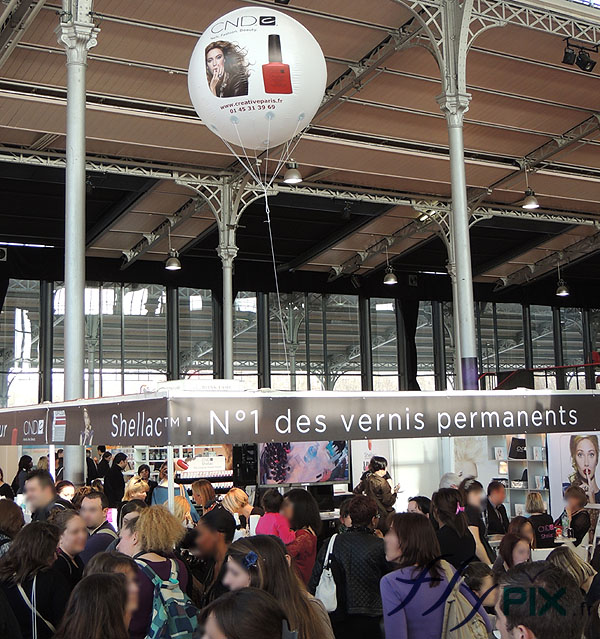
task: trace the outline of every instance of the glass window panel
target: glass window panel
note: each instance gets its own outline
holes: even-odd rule
[[[310,364],[310,389],[315,390],[325,390],[325,377],[324,373],[325,365],[325,355],[323,325],[323,311],[324,301],[322,295],[310,293],[308,297],[309,346]]]
[[[560,308],[562,345],[563,361],[566,366],[582,364],[585,362],[585,358],[583,348],[582,314],[580,309],[572,308]],[[565,370],[566,388],[570,390],[585,389],[585,369],[581,368],[574,368]]]
[[[5,300],[0,317],[0,403],[2,407],[34,404],[38,402],[39,382],[39,362],[38,357],[40,309],[40,293],[38,281],[10,279]]]
[[[493,375],[497,372],[496,352],[494,335],[493,306],[492,302],[480,302],[480,332],[481,354],[481,373],[491,374]]]
[[[590,309],[589,314],[590,329],[592,350],[600,353],[600,309]]]
[[[455,369],[454,360],[455,354],[453,304],[452,302],[443,302],[442,307],[444,331],[444,345],[446,372],[446,381],[448,390],[456,387],[455,380]]]
[[[210,290],[183,287],[179,289],[179,339],[180,361],[180,375],[184,377],[202,375],[213,376],[213,358],[212,295]]]
[[[360,376],[361,368],[358,297],[354,295],[336,295],[325,295],[327,369],[328,375],[327,388],[333,390],[361,390]]]
[[[552,308],[548,306],[533,305],[530,310],[531,318],[531,326],[533,357],[533,368],[553,368],[555,364]],[[534,372],[535,388],[546,388],[556,389],[556,379],[554,370],[542,370]]]
[[[279,303],[276,294],[272,293],[269,297],[270,353],[271,363],[271,386],[279,390],[305,390],[307,386],[306,328],[305,319],[306,314],[305,303],[304,293],[281,294]]]
[[[257,305],[256,292],[239,292],[234,302],[234,336],[233,345],[234,367],[234,378],[241,379],[258,388],[257,365]]]
[[[372,349],[373,375],[373,390],[390,391],[398,390],[398,357],[397,330],[395,306],[395,301],[383,298],[370,298],[370,305],[371,335]]]
[[[117,283],[103,283],[100,295],[101,295],[100,335],[101,369],[101,387],[100,391],[102,396],[110,396],[122,394],[124,390],[124,381],[122,373],[123,360],[122,323],[125,319],[122,313],[123,287]]]
[[[166,316],[165,291],[163,285],[129,284],[123,287],[123,315],[124,389],[126,394],[140,392],[143,386],[150,382],[166,380]]]
[[[500,366],[500,370],[509,370],[525,368],[525,351],[523,337],[523,320],[522,305],[514,303],[496,303],[496,309],[498,344],[498,351]]]
[[[432,312],[431,302],[427,301],[421,301],[419,305],[419,311],[417,323],[416,337],[417,359],[417,380],[421,390],[435,390],[434,358],[433,357],[433,335]]]

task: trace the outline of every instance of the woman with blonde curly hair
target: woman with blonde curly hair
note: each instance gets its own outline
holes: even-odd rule
[[[185,564],[174,556],[174,549],[184,536],[185,531],[181,523],[164,506],[150,506],[140,512],[139,517],[124,522],[120,532],[120,539],[117,550],[135,559],[138,566],[139,598],[139,605],[131,620],[129,628],[130,639],[143,639],[147,634],[152,620],[154,591],[153,579],[157,577],[161,580],[177,584],[183,593],[191,592],[191,580]]]
[[[130,501],[134,499],[138,499],[142,501],[145,501],[150,488],[148,483],[139,476],[135,475],[126,483],[123,501]]]
[[[239,518],[239,528],[250,534],[254,534],[258,518],[264,514],[264,509],[252,506],[249,502],[249,498],[246,492],[239,488],[234,487],[229,490],[222,500],[222,506],[232,514],[236,519],[236,523]],[[256,521],[250,521],[250,516],[257,515]]]

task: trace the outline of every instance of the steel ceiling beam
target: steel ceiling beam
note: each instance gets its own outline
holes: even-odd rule
[[[526,266],[508,276],[500,278],[497,282],[494,290],[499,291],[515,285],[525,285],[545,275],[559,266],[571,264],[583,258],[588,257],[600,250],[600,232],[593,235],[574,243],[560,251],[554,251],[550,254],[537,262],[531,265]]]
[[[279,273],[286,272],[293,272],[312,260],[319,255],[360,231],[364,227],[391,210],[395,206],[387,206],[377,213],[369,216],[364,216],[344,226],[340,229],[316,244],[308,250],[287,263],[280,265],[277,269]]]
[[[46,0],[21,0],[18,5],[11,1],[8,8],[12,6],[13,8],[12,12],[5,17],[5,13],[3,13],[3,22],[0,26],[0,68],[3,66],[20,40],[43,6]]]
[[[514,161],[520,168],[501,178],[492,184],[486,189],[469,189],[469,202],[470,206],[476,206],[495,190],[501,187],[507,188],[522,178],[525,172],[530,172],[543,165],[551,158],[566,149],[590,136],[597,134],[600,130],[600,113],[595,113],[579,124],[573,127],[561,135],[554,137],[549,141],[523,157]]]
[[[200,210],[201,206],[201,198],[192,198],[181,207],[174,213],[170,215],[153,230],[149,233],[144,233],[142,239],[133,247],[129,250],[123,252],[123,262],[121,266],[121,270],[125,269],[142,257],[167,235]]]
[[[486,21],[492,20],[523,27],[546,33],[550,33],[565,38],[570,38],[588,44],[594,45],[600,43],[600,19],[593,19],[591,14],[588,18],[574,16],[577,5],[573,3],[573,8],[560,7],[556,10],[534,6],[525,3],[503,0],[474,0],[473,16]]]
[[[313,126],[309,132],[304,134],[304,139],[341,144],[345,143],[357,148],[371,148],[375,150],[389,150],[422,156],[426,154],[446,159],[448,155],[447,147],[440,145],[430,145],[407,141],[402,139],[353,133],[322,126]],[[195,113],[191,107],[176,107],[158,110],[156,104],[128,98],[117,98],[88,93],[88,103],[95,108],[111,113],[115,109],[130,109],[132,115],[153,113],[157,116],[174,122],[183,121],[196,123]],[[33,99],[41,103],[47,98],[64,101],[65,89],[40,87],[34,84],[1,79],[0,88],[9,91],[11,96],[23,94],[24,99]],[[484,152],[466,152],[469,162],[484,163],[494,163],[496,168],[511,169],[515,167],[515,159]],[[367,102],[354,98],[341,96],[339,100],[353,102],[367,106],[440,119],[441,115],[419,112],[398,106]],[[520,133],[540,135],[540,132],[501,126],[493,123],[468,120],[469,122],[483,127],[514,130]],[[559,164],[548,166],[558,174],[564,173],[568,177],[575,177],[577,173],[565,171],[565,167]],[[599,172],[589,169],[577,169],[582,176],[600,179]],[[226,171],[212,171],[221,174],[232,174],[236,171],[234,162]],[[237,175],[241,174],[238,166]],[[543,134],[550,137],[550,133]]]
[[[112,206],[94,225],[86,234],[86,247],[89,248],[108,233],[114,227],[117,222],[125,217],[130,212],[133,207],[149,194],[160,184],[160,180],[150,179],[145,179],[137,190],[129,193],[123,198]]]
[[[211,187],[221,185],[223,180],[232,177],[233,173],[216,171],[210,168],[198,167],[185,167],[157,162],[142,162],[91,155],[87,158],[86,171],[102,174],[126,175],[182,182],[201,183]],[[345,185],[328,185],[305,182],[295,186],[279,183],[273,188],[279,193],[289,193],[343,200],[367,202],[376,204],[412,206],[416,203],[448,202],[448,198],[443,198],[432,195],[428,198],[420,194],[381,189],[364,188]],[[596,223],[596,218],[566,211],[546,209],[542,211],[526,211],[517,207],[509,207],[501,205],[487,204],[482,209],[492,211],[499,216],[583,225]],[[0,146],[0,162],[55,168],[65,168],[65,153],[53,152],[35,152],[29,149]]]
[[[431,231],[440,234],[440,224],[437,218],[437,213],[449,212],[450,204],[442,201],[432,202],[413,200],[411,206],[416,210],[423,212],[419,218],[414,220],[399,230],[378,240],[362,251],[357,251],[355,255],[340,265],[332,267],[328,281],[332,281],[344,275],[348,275],[359,269],[367,260],[375,255],[382,254],[390,247],[404,239],[408,239],[424,231]],[[598,226],[600,221],[586,218],[579,218],[553,217],[545,212],[525,211],[521,209],[505,209],[481,206],[473,210],[471,225],[478,221],[495,217],[505,217],[530,220],[551,221],[559,223],[579,224],[574,220],[578,219],[586,226],[593,225]],[[431,213],[429,216],[425,211],[431,207]],[[392,258],[396,259],[400,256],[396,255]],[[534,217],[530,217],[532,213]]]

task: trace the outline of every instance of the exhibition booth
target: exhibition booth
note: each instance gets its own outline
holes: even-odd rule
[[[476,475],[484,485],[497,478],[507,486],[507,508],[511,517],[523,513],[527,490],[538,490],[554,516],[562,512],[562,490],[567,484],[587,485],[593,503],[600,500],[596,476],[598,456],[597,420],[598,393],[593,391],[472,391],[405,393],[351,392],[191,391],[178,388],[143,394],[0,410],[0,445],[44,449],[75,445],[94,449],[100,444],[126,451],[133,469],[147,462],[154,473],[167,460],[171,498],[175,484],[188,484],[199,478],[209,478],[222,493],[232,486],[303,485],[332,496],[343,494],[356,483],[373,453],[388,456],[395,481],[400,481],[405,501],[412,493],[432,494],[443,472],[453,471],[465,476]],[[173,472],[176,459],[186,462]]]

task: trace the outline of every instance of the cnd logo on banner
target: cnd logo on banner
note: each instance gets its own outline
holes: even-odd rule
[[[41,419],[25,420],[23,426],[23,431],[24,435],[44,435],[44,428],[45,420]]]
[[[211,33],[217,34],[230,29],[249,28],[257,25],[262,26],[276,26],[276,16],[254,16],[244,15],[232,20],[230,19],[214,23],[211,27]]]

